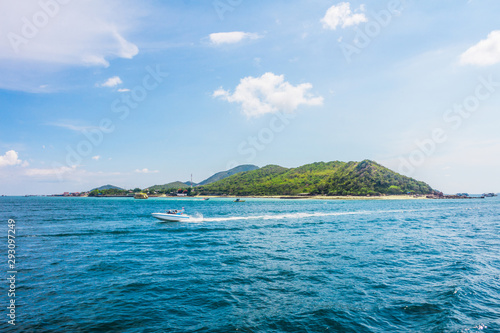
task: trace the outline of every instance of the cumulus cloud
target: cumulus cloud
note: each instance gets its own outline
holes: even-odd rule
[[[93,156],[92,159],[97,161],[102,157],[99,155],[95,155],[97,156]]]
[[[25,163],[27,162],[23,163],[23,161],[18,158],[18,154],[15,150],[10,150],[5,153],[5,154],[0,156],[0,167],[17,165],[22,164],[27,164]]]
[[[236,31],[234,32],[229,32],[213,33],[209,35],[210,42],[214,45],[228,44],[232,44],[237,43],[245,39],[257,39],[261,37],[261,36],[255,33],[252,33]]]
[[[484,66],[493,65],[500,62],[500,30],[495,30],[490,33],[486,39],[482,40],[478,43],[470,48],[461,55],[460,60],[461,65],[473,65]]]
[[[284,75],[275,75],[269,72],[259,77],[246,77],[241,79],[233,94],[221,88],[213,92],[213,98],[220,98],[231,103],[237,103],[241,104],[242,110],[245,115],[249,117],[255,117],[270,113],[274,113],[281,111],[292,113],[301,105],[317,106],[323,104],[323,97],[319,96],[313,96],[309,91],[312,87],[311,83],[303,83],[295,86],[284,80]]]
[[[97,84],[98,87],[111,87],[109,88],[115,87],[123,83],[121,79],[117,76],[115,76],[110,78],[103,83],[101,84]]]
[[[350,26],[357,25],[363,22],[367,22],[366,16],[362,13],[364,10],[364,5],[360,6],[357,13],[352,13],[349,2],[343,2],[336,5],[331,6],[327,11],[325,15],[321,20],[323,24],[323,28],[328,29],[335,30],[339,26],[345,28]]]
[[[6,59],[14,63],[21,63],[25,62],[47,64],[90,66],[109,66],[109,60],[115,58],[123,58],[130,59],[139,53],[138,47],[124,37],[134,13],[134,9],[123,5],[122,1],[112,0],[103,2],[95,0],[62,2],[56,1],[23,0],[25,1],[3,1],[0,5],[0,31],[4,32],[5,38],[0,39],[0,59]]]
[[[153,173],[157,173],[160,171],[156,170],[150,170],[146,168],[142,169],[136,169],[135,172],[138,173],[149,174]]]

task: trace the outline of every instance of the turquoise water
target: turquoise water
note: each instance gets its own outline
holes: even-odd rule
[[[3,311],[0,330],[10,332],[500,332],[500,200],[496,198],[476,200],[336,201],[274,200],[249,199],[244,203],[234,203],[228,199],[147,199],[0,197],[0,215],[3,235],[7,234],[8,218],[16,220],[16,328],[7,323],[8,283],[4,283],[0,296]],[[198,217],[193,222],[163,223],[151,217],[152,212],[184,207],[187,213]],[[3,236],[0,254],[4,259],[3,270],[7,276],[7,237]]]

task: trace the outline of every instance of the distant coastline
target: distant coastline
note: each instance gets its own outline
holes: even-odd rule
[[[155,185],[144,188],[127,189],[109,184],[82,192],[67,192],[47,196],[75,197],[132,198],[140,195],[142,199],[158,197],[162,198],[173,197],[254,198],[329,200],[387,200],[432,199],[474,199],[479,197],[471,196],[466,193],[458,193],[454,195],[446,195],[442,192],[434,189],[426,183],[397,173],[371,160],[364,160],[360,162],[344,162],[338,161],[326,162],[318,162],[295,168],[286,168],[276,165],[268,165],[262,168],[252,165],[242,165],[226,171],[219,172],[200,183],[176,181],[161,185]],[[490,197],[498,195],[494,193],[483,193],[480,197]]]
[[[271,199],[298,200],[414,200],[429,199],[424,196],[402,195],[373,196],[327,196],[323,195],[309,196],[278,195],[277,195],[273,196],[202,196],[209,198],[242,198],[249,199],[253,198],[264,199]]]
[[[201,200],[205,198],[216,199],[234,199],[238,198],[251,199],[272,199],[295,200],[412,200],[431,199],[424,196],[404,195],[367,196],[329,196],[321,195],[305,196],[283,195],[266,195],[258,196],[254,195],[250,196],[220,195],[175,196],[163,195],[149,195],[149,198],[178,199],[196,199]],[[105,198],[127,198],[134,199],[134,196],[128,195],[111,195],[89,196],[85,195],[81,196],[48,195],[26,195],[20,197],[44,197],[67,198],[90,198],[94,199]]]
[[[434,199],[479,199],[485,197],[462,197],[454,195],[445,195],[441,197],[437,196],[409,195],[392,195],[370,196],[350,196],[352,195],[342,196],[312,195],[308,196],[282,195],[263,195],[259,196],[255,195],[247,196],[223,195],[210,195],[182,196],[160,195],[150,195],[149,198],[181,199],[201,199],[205,198],[216,199],[234,199],[238,198],[251,199],[272,199],[295,200],[411,200]],[[135,197],[128,195],[100,195],[102,196],[88,197],[91,198],[129,198],[133,199]],[[64,197],[58,195],[54,196],[47,196],[50,197]],[[67,197],[72,199],[72,196]]]
[[[194,199],[201,200],[206,198],[211,199],[234,199],[238,198],[249,199],[271,199],[294,200],[399,200],[448,199],[484,199],[486,196],[470,196],[448,195],[390,195],[368,196],[354,196],[350,195],[342,196],[314,195],[303,196],[289,195],[252,195],[248,196],[226,195],[208,195],[180,196],[160,194],[158,195],[149,195],[148,198],[181,199]],[[82,195],[78,196],[50,195],[33,195],[15,196],[1,195],[0,197],[48,197],[71,198],[127,198],[134,199],[134,195],[104,195],[94,196]]]

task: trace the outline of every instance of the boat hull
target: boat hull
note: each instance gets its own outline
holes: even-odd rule
[[[169,214],[165,213],[152,213],[152,216],[160,220],[170,222],[175,222],[188,221],[190,218],[190,216],[186,215]]]

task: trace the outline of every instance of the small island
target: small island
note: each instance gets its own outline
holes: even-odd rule
[[[286,199],[398,199],[425,198],[446,198],[443,194],[425,183],[397,173],[371,160],[365,160],[360,162],[318,162],[301,166],[296,168],[287,168],[276,165],[268,165],[262,168],[252,165],[242,165],[226,171],[219,172],[199,183],[177,181],[161,185],[154,185],[143,189],[137,188],[128,190],[112,185],[107,185],[74,195],[70,192],[70,196],[109,197],[126,197],[144,199],[151,197],[262,197]]]
[[[331,197],[336,196],[372,196],[409,195],[413,196],[432,195],[439,193],[425,183],[406,176],[401,175],[371,160],[365,160],[360,162],[343,162],[339,161],[314,163],[295,168],[286,168],[276,165],[269,165],[259,169],[235,174],[213,183],[196,187],[196,192],[202,195],[256,196],[296,196],[300,197],[315,196]]]

